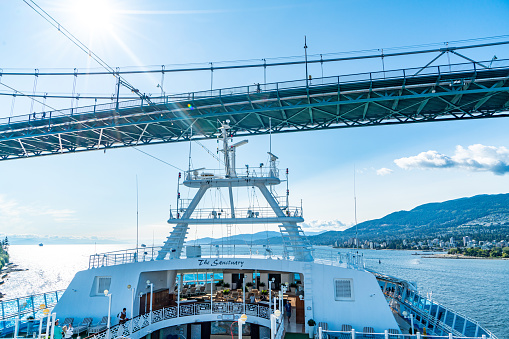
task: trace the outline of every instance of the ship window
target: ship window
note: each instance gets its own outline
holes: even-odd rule
[[[339,301],[352,300],[353,300],[353,288],[352,279],[335,279],[334,281],[335,293],[335,300]]]
[[[97,294],[99,294],[99,295],[104,293],[104,290],[108,290],[110,289],[111,281],[111,277],[97,277],[98,281],[97,282]]]

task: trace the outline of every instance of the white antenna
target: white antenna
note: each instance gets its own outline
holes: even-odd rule
[[[192,126],[190,127],[189,146],[189,154],[188,169],[190,172],[191,168],[191,156],[192,140]]]
[[[138,253],[139,235],[139,203],[138,184],[138,178],[136,174],[136,209],[137,207],[136,216],[136,254]]]
[[[356,247],[358,251],[358,234],[357,217],[356,198],[356,176],[355,178],[356,173],[355,164],[354,167],[354,215],[356,230],[355,236],[356,242]]]
[[[269,117],[269,152],[272,153],[271,144],[271,136],[272,132],[271,121],[271,117]]]

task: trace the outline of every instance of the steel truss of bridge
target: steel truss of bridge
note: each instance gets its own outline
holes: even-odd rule
[[[497,60],[490,69],[478,62],[347,75],[315,79],[264,84],[174,95],[147,100],[143,99],[54,111],[42,112],[20,116],[0,119],[0,160],[150,144],[175,142],[196,139],[217,138],[219,122],[229,119],[235,136],[337,128],[481,118],[504,117],[509,116],[509,60]]]

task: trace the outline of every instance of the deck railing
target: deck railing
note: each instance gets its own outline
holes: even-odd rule
[[[21,319],[31,316],[36,318],[42,314],[44,308],[50,308],[56,304],[64,292],[66,290],[59,290],[55,291],[43,293],[22,297],[4,300],[0,300],[1,320],[14,321],[15,316]],[[4,324],[0,322],[0,329],[1,329]]]
[[[190,218],[197,219],[206,219],[212,222],[220,223],[222,219],[229,218],[233,218],[230,208],[200,208],[194,210]],[[235,218],[243,218],[253,219],[254,224],[258,218],[275,218],[277,217],[271,207],[254,207],[252,208],[234,208]],[[303,213],[301,207],[297,206],[289,206],[287,209],[286,206],[279,206],[284,215],[288,217],[302,217]],[[170,210],[170,219],[180,219],[188,208],[182,207],[182,208]]]
[[[291,256],[289,256],[287,250],[281,246],[252,245],[254,246],[238,245],[214,245],[201,245],[201,253],[200,258],[238,258],[265,259],[296,260]],[[129,249],[90,255],[89,260],[89,269],[108,266],[156,260],[159,251],[162,247],[143,247],[136,249]],[[313,249],[314,262],[327,265],[364,269],[364,259],[362,254],[353,252],[343,253],[334,248],[326,249]],[[185,249],[182,254],[181,258],[187,258]]]
[[[196,303],[177,306],[173,306],[154,311],[134,318],[122,324],[118,324],[110,328],[96,334],[90,335],[85,339],[106,339],[122,337],[129,337],[152,324],[171,319],[183,318],[182,323],[186,323],[185,317],[213,314],[223,315],[221,318],[225,321],[237,321],[240,315],[244,313],[248,316],[248,322],[250,317],[256,317],[266,319],[270,319],[273,310],[265,306],[254,304],[247,304],[228,302],[214,302],[211,307],[210,302],[206,303],[196,302]],[[277,322],[276,335],[275,339],[281,339],[284,331],[284,326],[283,315],[281,315]]]
[[[381,333],[367,332],[361,332],[354,329],[350,331],[337,331],[323,330],[319,328],[315,339],[333,339],[337,338],[342,339],[368,338],[373,339],[468,339],[482,339],[497,338],[494,336],[490,336],[484,335],[477,337],[454,336],[452,333],[444,336],[423,334],[421,333],[409,334],[395,333],[391,333],[388,329]]]
[[[466,337],[468,338],[485,336],[489,338],[497,338],[490,331],[485,329],[476,321],[441,304],[427,298],[421,295],[415,290],[409,289],[396,281],[388,282],[375,273],[383,289],[387,300],[392,309],[409,322],[413,321],[416,328],[426,328],[431,332],[441,335],[451,333],[458,337]]]
[[[370,82],[380,80],[403,79],[405,80],[431,76],[439,76],[445,81],[450,81],[452,86],[456,80],[460,82],[464,79],[454,79],[453,75],[468,72],[475,74],[484,70],[503,69],[509,67],[509,59],[502,59],[479,62],[470,62],[435,66],[421,67],[372,72],[368,72],[320,78],[316,78],[311,81],[301,80],[288,81],[256,85],[233,87],[213,90],[184,93],[155,98],[151,96],[150,101],[142,99],[119,101],[118,108],[122,109],[143,107],[161,104],[193,102],[197,100],[216,98],[224,96],[245,95],[262,95],[271,92],[298,90],[307,87],[311,89],[329,85],[338,86],[344,84],[366,81]],[[54,119],[71,116],[76,123],[82,120],[79,116],[90,114],[94,115],[115,110],[117,107],[117,102],[87,106],[8,117],[0,119],[0,126],[13,124],[25,122],[32,122],[34,126],[52,124]],[[489,64],[487,68],[480,66],[482,64]]]

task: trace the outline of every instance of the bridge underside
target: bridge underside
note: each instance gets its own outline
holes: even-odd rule
[[[196,139],[217,138],[218,122],[230,119],[233,133],[238,136],[264,134],[271,129],[273,133],[391,124],[498,117],[509,116],[509,67],[493,69],[474,69],[451,71],[440,65],[430,72],[415,75],[407,70],[315,79],[307,85],[305,81],[270,84],[267,88],[254,86],[226,89],[153,99],[149,102],[138,100],[64,110],[0,119],[0,160],[149,144],[166,143]]]

